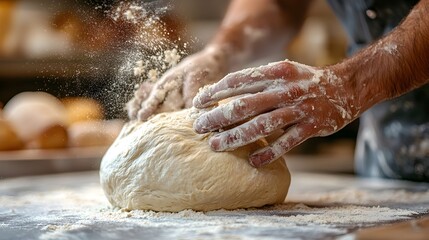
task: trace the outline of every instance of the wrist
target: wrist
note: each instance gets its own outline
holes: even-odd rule
[[[353,109],[354,115],[358,116],[374,105],[386,99],[384,92],[379,89],[378,90],[377,79],[374,79],[374,74],[370,73],[369,68],[365,67],[365,62],[355,58],[351,58],[334,65],[330,68],[340,80],[339,86],[343,88],[345,92],[348,96],[350,108]]]

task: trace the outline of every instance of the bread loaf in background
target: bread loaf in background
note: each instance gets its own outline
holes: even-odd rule
[[[2,105],[0,102],[0,151],[15,150],[21,149],[23,147],[23,143],[22,142],[17,135],[10,123],[2,118],[3,115],[2,110]]]
[[[86,147],[103,146],[107,146],[111,145],[119,134],[124,124],[123,120],[107,120],[103,121],[95,120],[89,121],[77,122],[73,124],[68,128],[69,138],[69,147]]]
[[[78,97],[72,97],[68,98],[61,99],[64,105],[67,113],[67,121],[69,125],[71,125],[78,122],[94,120],[102,120],[104,117],[104,113],[103,108],[100,103],[95,100],[90,98]]]
[[[44,149],[57,148],[62,148],[68,146],[67,121],[67,112],[63,104],[55,97],[47,93],[41,92],[24,92],[15,96],[5,105],[3,114],[5,119],[10,123],[15,130],[19,138],[23,140],[27,148],[40,148]]]
[[[95,100],[88,98],[77,97],[64,99],[61,101],[55,97],[45,92],[25,92],[17,95],[10,100],[6,105],[3,112],[4,120],[0,121],[0,150],[8,150],[25,148],[40,149],[45,149],[75,147],[89,147],[108,146],[112,144],[122,129],[124,122],[121,120],[103,120],[104,116],[102,106]],[[0,120],[2,114],[0,107]]]

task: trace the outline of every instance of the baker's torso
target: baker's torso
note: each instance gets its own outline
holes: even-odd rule
[[[358,173],[365,176],[382,177],[422,181],[429,181],[429,108],[427,104],[429,100],[429,85],[424,86],[398,98],[378,104],[363,114],[360,120],[360,127],[355,155],[356,169]],[[418,1],[413,0],[327,0],[336,14],[343,24],[349,36],[350,41],[349,54],[353,53],[387,34],[403,20]]]

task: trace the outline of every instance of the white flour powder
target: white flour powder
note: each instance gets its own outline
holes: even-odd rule
[[[418,193],[414,194],[401,191],[388,190],[373,196],[363,190],[352,189],[326,194],[320,193],[314,194],[310,193],[299,195],[304,199],[309,199],[309,202],[316,201],[317,207],[302,203],[286,203],[281,205],[256,209],[228,211],[223,210],[208,212],[198,212],[187,210],[177,213],[171,213],[136,210],[129,212],[111,208],[97,183],[76,190],[68,189],[58,190],[44,193],[30,192],[21,196],[0,196],[0,205],[9,209],[15,214],[23,214],[30,209],[35,212],[20,221],[26,221],[30,218],[40,224],[40,229],[43,233],[39,239],[57,239],[62,236],[67,236],[77,231],[86,231],[94,224],[118,224],[124,228],[147,227],[155,228],[170,229],[173,234],[186,235],[192,232],[200,234],[221,235],[226,231],[233,231],[238,236],[245,234],[252,228],[265,229],[282,229],[286,228],[298,232],[315,231],[338,235],[347,233],[347,228],[359,226],[370,226],[376,223],[408,219],[418,212],[401,209],[373,206],[361,206],[371,202],[380,203],[393,197],[407,201],[428,200],[429,193]],[[67,220],[70,215],[76,216],[71,220]],[[329,206],[333,201],[339,204]],[[9,225],[5,224],[0,229]],[[44,207],[38,209],[39,205]],[[51,215],[50,212],[57,212]]]

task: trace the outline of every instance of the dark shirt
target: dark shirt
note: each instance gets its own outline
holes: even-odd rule
[[[357,141],[355,160],[356,170],[358,174],[365,176],[394,178],[429,182],[429,153],[424,142],[429,142],[429,114],[427,106],[429,99],[429,84],[395,99],[380,103],[365,112],[360,119],[360,129]],[[398,25],[408,14],[418,1],[414,0],[327,0],[345,27],[350,37],[350,44],[349,55],[385,35]]]
[[[404,17],[406,17],[414,5],[417,4],[418,0],[327,0],[330,5],[347,30],[350,38],[350,54],[379,38],[386,34],[399,24]]]

